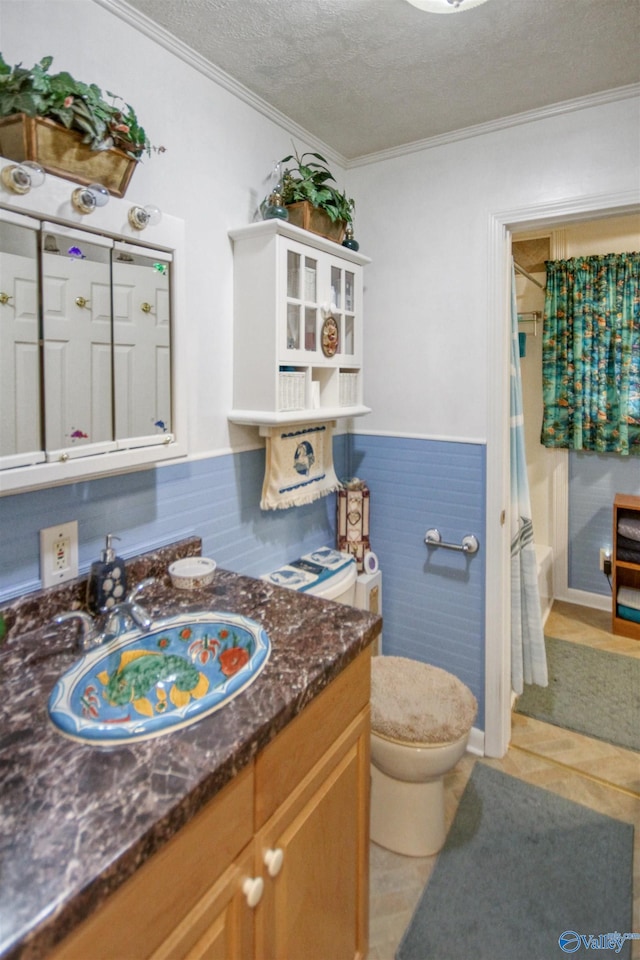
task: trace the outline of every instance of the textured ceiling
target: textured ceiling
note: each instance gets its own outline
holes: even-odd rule
[[[569,100],[613,89],[640,81],[640,0],[491,0],[467,11],[444,16],[419,11],[404,0],[130,0],[116,4],[135,9],[348,160]]]

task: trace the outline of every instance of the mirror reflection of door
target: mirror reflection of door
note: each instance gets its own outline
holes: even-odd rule
[[[37,241],[39,223],[22,216],[17,223],[10,213],[3,211],[0,217],[0,456],[3,466],[18,466],[43,460],[41,428],[39,317]]]
[[[45,447],[48,452],[113,441],[112,380],[111,343],[112,339],[110,255],[112,240],[62,229],[45,223],[42,234],[42,275],[44,354],[44,375],[46,387],[45,422]]]
[[[171,254],[123,242],[85,230],[44,221],[9,210],[0,210],[0,470],[91,455],[129,447],[151,446],[173,439],[171,379]]]
[[[131,245],[116,243],[113,253],[114,372],[115,394],[115,435],[117,440],[155,436],[171,432],[170,294],[170,257]]]

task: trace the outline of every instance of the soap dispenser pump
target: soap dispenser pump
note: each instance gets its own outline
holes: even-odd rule
[[[100,559],[92,563],[88,585],[87,604],[91,612],[97,613],[118,603],[124,601],[126,594],[126,573],[124,561],[121,557],[117,556],[112,545],[112,540],[121,538],[107,533],[105,549],[101,551]]]

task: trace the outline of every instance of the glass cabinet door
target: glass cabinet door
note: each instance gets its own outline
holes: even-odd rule
[[[287,316],[285,349],[290,350],[300,350],[300,303],[301,299],[300,278],[300,271],[301,255],[289,249],[287,255]]]
[[[336,311],[340,312],[342,308],[343,271],[340,267],[332,266],[331,269],[331,298],[332,308]]]
[[[356,350],[355,337],[355,277],[353,272],[345,270],[345,326],[344,349],[345,355],[351,356],[355,354]]]
[[[348,358],[354,356],[356,352],[355,331],[355,273],[341,266],[333,264],[331,268],[331,311],[338,325],[339,333],[339,343],[337,353],[342,357]]]
[[[291,244],[286,247],[286,313],[280,362],[314,363],[329,365],[337,360],[354,363],[361,347],[357,335],[357,273],[348,262],[336,257],[305,252],[304,247]]]
[[[288,248],[287,253],[287,290],[285,350],[294,352],[313,353],[317,350],[318,340],[318,260]]]

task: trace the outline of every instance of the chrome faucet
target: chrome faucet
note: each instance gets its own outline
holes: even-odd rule
[[[102,620],[96,620],[89,614],[83,611],[79,610],[77,611],[69,611],[54,617],[53,622],[59,625],[68,621],[77,620],[79,624],[75,645],[75,649],[79,651],[84,652],[102,644],[108,639],[111,639],[102,628]]]
[[[130,626],[137,626],[144,632],[148,632],[151,628],[153,620],[146,610],[135,599],[143,589],[155,582],[155,578],[146,578],[136,585],[129,593],[125,601],[116,604],[108,608],[103,608],[102,612],[106,618],[107,631],[117,636]]]
[[[77,620],[79,625],[75,646],[78,651],[85,652],[116,638],[129,626],[135,625],[145,632],[150,631],[153,621],[148,612],[135,600],[139,593],[146,587],[154,583],[155,578],[146,578],[130,591],[125,601],[102,610],[100,615],[94,618],[88,613],[81,610],[65,612],[53,618],[53,622],[59,625],[69,621]]]

